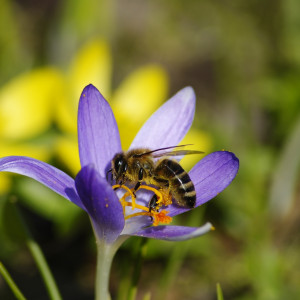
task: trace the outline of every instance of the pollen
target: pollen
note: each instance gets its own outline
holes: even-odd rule
[[[160,192],[162,196],[162,200],[161,205],[168,206],[172,204],[172,195],[170,193],[169,189],[160,189],[159,192]]]
[[[172,219],[172,217],[166,215],[170,212],[169,211],[163,210],[159,212],[156,212],[152,213],[152,216],[154,220],[153,222],[153,226],[158,226],[159,224],[160,223],[167,224],[171,223]]]

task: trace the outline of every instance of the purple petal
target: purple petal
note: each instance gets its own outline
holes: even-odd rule
[[[209,223],[207,223],[201,227],[195,227],[173,226],[162,226],[150,227],[142,230],[133,234],[132,235],[163,240],[174,241],[181,241],[186,240],[203,235],[204,234],[213,229],[212,225]]]
[[[69,176],[60,170],[48,164],[38,160],[32,158],[21,156],[8,156],[0,159],[0,171],[12,172],[30,177],[43,184],[62,196],[80,207],[85,210],[85,209],[76,191],[74,179]]]
[[[208,201],[213,198],[219,193],[225,189],[232,181],[235,177],[238,171],[239,167],[239,160],[233,153],[225,151],[220,151],[209,154],[197,163],[194,167],[189,173],[190,177],[194,184],[196,192],[197,198],[196,207]],[[175,204],[168,207],[169,213],[170,216],[174,216],[189,210],[189,209],[178,206]]]
[[[83,167],[90,164],[93,164],[101,176],[104,177],[106,168],[109,164],[115,153],[120,152],[121,150],[121,146],[119,134],[116,122],[112,111],[108,103],[96,88],[92,85],[87,85],[83,91],[80,99],[78,111],[78,138],[81,166]]]
[[[195,105],[195,95],[194,91],[191,87],[187,87],[182,89],[156,111],[145,123],[136,136],[130,147],[130,148],[145,147],[153,149],[177,145],[183,138],[191,126],[194,117]]]
[[[100,176],[96,169],[91,165],[82,168],[76,177],[75,182],[76,188],[80,197],[82,200],[92,220],[94,229],[99,239],[103,240],[107,243],[112,243],[117,239],[123,229],[125,221],[124,220],[123,209],[120,202],[112,188],[105,179]]]
[[[149,216],[135,216],[137,217],[133,217],[126,220],[124,229],[123,230],[121,234],[124,235],[131,235],[135,233],[143,228],[147,227],[152,225],[152,222]],[[136,212],[140,212],[140,209],[139,211]]]

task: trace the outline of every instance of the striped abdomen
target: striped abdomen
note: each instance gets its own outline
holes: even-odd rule
[[[176,161],[168,159],[164,159],[159,161],[157,166],[154,172],[154,180],[158,182],[161,186],[165,184],[169,186],[172,195],[178,204],[185,207],[191,208],[195,207],[196,199],[196,194],[194,185],[190,178],[188,174]]]

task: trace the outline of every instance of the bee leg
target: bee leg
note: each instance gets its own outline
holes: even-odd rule
[[[136,198],[135,192],[137,191],[141,184],[143,179],[144,172],[143,168],[141,168],[139,169],[138,180],[139,180],[136,184],[132,192],[133,192],[133,193]]]
[[[117,182],[116,182],[118,186],[113,188],[115,190],[116,190],[122,186],[123,186],[123,180],[122,179],[120,180]]]
[[[149,202],[148,206],[149,210],[150,213],[152,210],[156,210],[154,211],[158,212],[157,205],[158,207],[158,199],[156,194],[155,193]],[[153,221],[153,217],[151,215],[150,217],[151,221]]]
[[[140,168],[138,176],[138,180],[141,181],[142,181],[144,176],[144,172],[143,168]]]
[[[136,197],[135,191],[136,192],[137,191],[141,184],[141,183],[142,182],[138,181],[134,188],[132,192],[135,197]]]

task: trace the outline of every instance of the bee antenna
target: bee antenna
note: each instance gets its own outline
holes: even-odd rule
[[[108,182],[108,174],[112,172],[112,169],[109,169],[106,174],[106,179]]]

